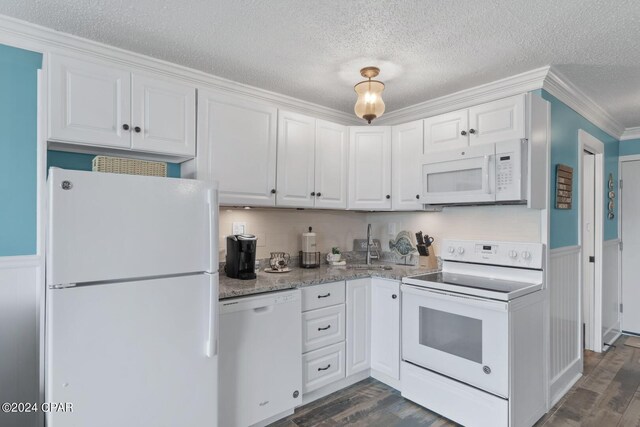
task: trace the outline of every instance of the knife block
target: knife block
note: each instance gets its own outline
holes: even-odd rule
[[[419,263],[420,267],[426,268],[429,269],[437,269],[438,265],[437,256],[435,255],[433,250],[430,250],[428,256],[420,256],[419,259]]]

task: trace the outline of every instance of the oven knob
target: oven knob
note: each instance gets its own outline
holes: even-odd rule
[[[452,254],[455,252],[455,248],[450,246],[449,248],[448,246],[448,251],[451,255]]]
[[[518,252],[514,250],[510,250],[512,251],[509,251],[509,257],[513,259],[516,259],[518,256]]]
[[[462,255],[464,252],[464,248],[462,247],[458,247],[457,252],[458,250],[458,253]]]
[[[531,256],[530,252],[526,251],[523,251],[521,255],[523,259],[528,260],[532,257]]]

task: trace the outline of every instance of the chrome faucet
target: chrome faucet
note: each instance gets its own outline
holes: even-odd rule
[[[371,262],[372,258],[379,258],[379,255],[375,256],[372,255],[371,250],[373,243],[371,234],[372,228],[371,224],[368,224],[367,231],[367,240],[366,247],[367,245],[366,260],[366,264],[371,266]]]

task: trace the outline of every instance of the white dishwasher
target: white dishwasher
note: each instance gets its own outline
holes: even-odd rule
[[[219,425],[226,427],[247,427],[280,414],[290,412],[302,402],[302,365],[301,294],[299,290],[293,290],[224,300],[220,301],[219,376]]]

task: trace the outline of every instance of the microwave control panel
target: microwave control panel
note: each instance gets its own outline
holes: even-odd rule
[[[500,193],[507,190],[512,186],[513,182],[513,156],[510,152],[510,154],[502,154],[497,156],[496,167],[496,192]]]
[[[521,140],[496,143],[496,172],[495,176],[496,182],[496,201],[511,201],[524,200],[526,197],[526,189],[524,185],[527,180],[527,139]]]

